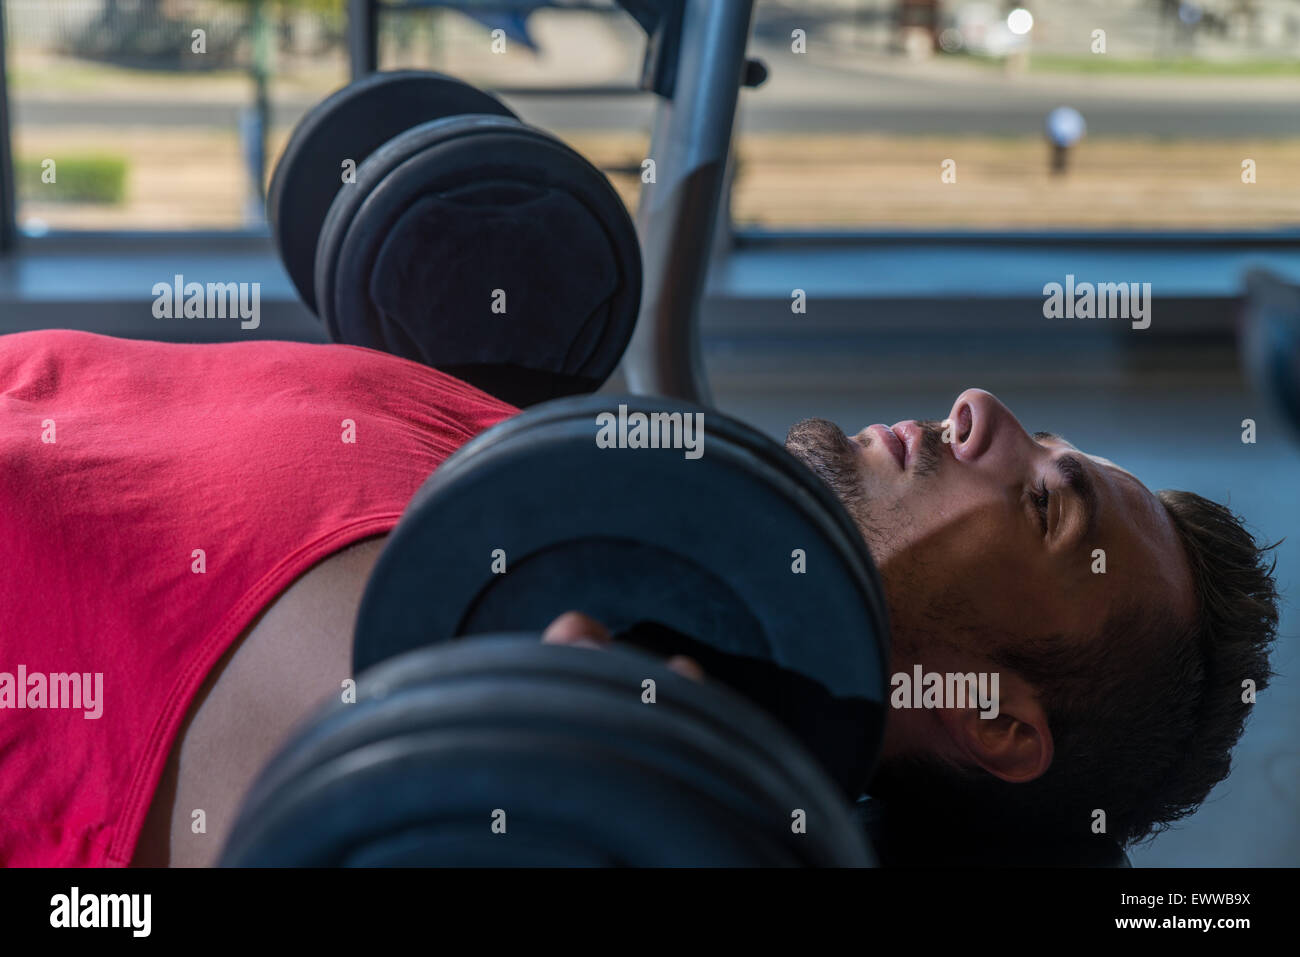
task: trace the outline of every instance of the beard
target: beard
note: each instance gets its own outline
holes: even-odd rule
[[[869,528],[878,535],[880,522],[872,519],[872,508],[860,453],[864,447],[869,447],[870,437],[865,440],[866,445],[848,437],[837,425],[825,419],[809,418],[795,423],[788,432],[785,444],[787,450],[822,480],[863,529],[869,543],[873,543],[873,534],[868,533]],[[942,423],[928,421],[917,421],[922,438],[916,449],[910,471],[914,479],[921,479],[937,473],[942,452]]]
[[[789,430],[785,444],[788,451],[815,474],[833,493],[860,526],[867,517],[867,495],[859,468],[859,457],[862,446],[847,437],[837,425],[825,419],[811,418],[795,423]]]
[[[800,421],[790,428],[785,443],[787,450],[824,482],[845,508],[863,536],[881,574],[891,621],[895,623],[893,643],[896,651],[913,655],[923,643],[951,644],[952,622],[961,620],[949,594],[931,587],[933,574],[917,548],[906,547],[905,537],[913,524],[906,509],[897,502],[886,504],[871,497],[871,477],[862,456],[863,444],[847,436],[837,425],[825,419],[813,418]],[[913,479],[922,481],[937,473],[943,452],[942,423],[920,421],[921,436],[909,470]],[[924,601],[914,601],[915,596],[926,596]]]

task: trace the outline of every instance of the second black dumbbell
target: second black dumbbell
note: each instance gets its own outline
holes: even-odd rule
[[[333,341],[381,349],[446,371],[519,406],[597,389],[616,367],[634,327],[641,296],[641,261],[635,230],[623,202],[602,173],[562,141],[521,121],[493,96],[439,73],[405,71],[376,74],[343,88],[312,109],[297,126],[275,170],[268,196],[268,213],[285,268],[305,303],[323,320]]]

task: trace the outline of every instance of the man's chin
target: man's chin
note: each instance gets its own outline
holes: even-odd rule
[[[785,444],[788,451],[819,475],[826,469],[841,470],[855,453],[855,446],[839,426],[829,420],[818,418],[808,418],[795,423],[788,431]]]
[[[795,423],[788,431],[785,448],[820,479],[844,506],[865,535],[867,501],[863,472],[863,459],[861,446],[849,438],[840,427],[826,419],[811,418]]]

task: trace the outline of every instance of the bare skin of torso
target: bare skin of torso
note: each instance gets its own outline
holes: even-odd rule
[[[265,610],[214,667],[193,702],[172,749],[133,856],[132,866],[210,866],[217,861],[241,802],[257,774],[299,724],[326,701],[343,694],[342,682],[351,676],[352,629],[364,586],[386,539],[381,537],[360,542],[327,558],[302,575]],[[196,810],[203,811],[204,833],[195,833]]]
[[[171,751],[133,854],[132,866],[206,867],[217,863],[243,799],[261,769],[299,726],[327,701],[340,699],[343,681],[351,675],[352,629],[364,589],[387,538],[378,536],[334,554],[307,571],[266,608],[212,669],[191,705]],[[541,634],[542,642],[594,648],[606,647],[613,639],[604,624],[572,610],[554,619]],[[697,681],[705,675],[696,661],[678,654],[667,659],[667,666]],[[203,811],[204,827],[196,834],[196,811]]]

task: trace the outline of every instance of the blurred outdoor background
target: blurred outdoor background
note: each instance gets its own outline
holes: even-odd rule
[[[1300,226],[1300,0],[1047,0],[1019,3],[907,0],[758,0],[751,54],[764,60],[772,75],[763,87],[742,92],[731,208],[736,225],[788,229],[1095,229],[1256,230]],[[261,230],[260,189],[293,125],[308,107],[347,81],[344,0],[3,0],[21,228],[30,235],[57,230]],[[634,90],[645,39],[629,17],[605,1],[464,3],[383,15],[380,66],[434,68],[496,90],[521,116],[563,137],[609,172],[630,206],[634,206],[654,108],[653,97]],[[1077,108],[1087,125],[1063,175],[1052,175],[1043,123],[1059,105]],[[56,159],[57,185],[41,182],[41,162]],[[506,52],[491,52],[492,28],[506,30]],[[194,29],[205,29],[205,53],[192,53]],[[953,160],[956,182],[940,182],[943,161]],[[1255,183],[1241,181],[1245,160],[1254,160]]]

